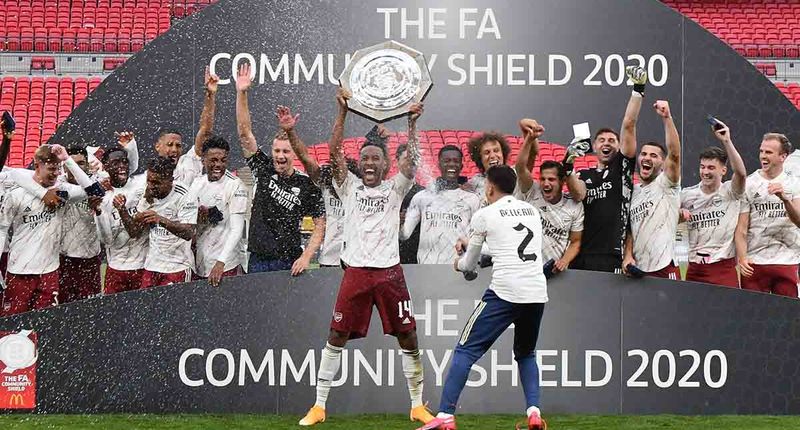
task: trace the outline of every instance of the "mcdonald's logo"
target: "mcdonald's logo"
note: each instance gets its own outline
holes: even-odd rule
[[[23,395],[21,394],[12,394],[9,399],[9,406],[12,407],[16,406],[18,407],[23,406],[24,402]]]

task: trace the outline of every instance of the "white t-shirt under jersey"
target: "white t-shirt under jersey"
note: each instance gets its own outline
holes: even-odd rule
[[[147,271],[162,273],[174,273],[194,268],[194,258],[191,247],[191,242],[178,237],[170,232],[159,223],[150,228],[149,235],[149,248],[144,267]],[[138,213],[151,210],[172,221],[185,224],[196,224],[198,211],[197,201],[189,196],[188,190],[176,182],[169,195],[163,199],[157,199],[151,204],[144,198],[140,199],[137,209]]]
[[[772,180],[768,180],[762,176],[760,169],[747,177],[745,196],[741,203],[740,213],[749,213],[750,219],[747,237],[748,247],[747,254],[754,264],[780,264],[787,265],[800,263],[800,229],[791,222],[786,213],[784,203],[776,196],[768,193],[768,184],[773,183],[782,183],[784,188],[784,195],[791,201],[796,203],[800,196],[800,181],[795,177],[782,173]]]
[[[492,277],[490,288],[503,300],[514,303],[544,303],[548,301],[546,278],[543,273],[542,242],[542,225],[539,212],[528,203],[510,196],[506,196],[476,212],[471,221],[470,228],[470,248],[483,245],[484,240],[489,249],[493,258]]]
[[[583,232],[584,215],[583,204],[575,201],[568,194],[563,194],[558,203],[553,204],[544,199],[539,183],[534,183],[525,195],[517,190],[514,197],[526,201],[539,210],[542,221],[543,240],[542,244],[544,263],[551,259],[558,260],[562,258],[569,244],[570,232]]]
[[[392,178],[375,187],[366,187],[360,178],[349,172],[341,187],[334,179],[334,185],[337,193],[342,199],[345,208],[344,235],[341,258],[344,263],[354,267],[387,268],[399,264],[399,212],[404,197],[414,183],[400,172]]]
[[[105,246],[107,259],[109,267],[122,271],[143,269],[148,250],[148,235],[143,235],[138,238],[131,238],[122,222],[119,212],[113,205],[113,200],[116,195],[124,195],[126,199],[126,209],[132,218],[137,212],[137,207],[144,194],[146,183],[146,174],[141,174],[129,178],[125,185],[106,193],[101,204],[101,214],[95,217],[99,237]]]
[[[452,264],[456,257],[455,244],[459,238],[467,237],[471,217],[480,207],[480,199],[477,194],[458,188],[438,191],[426,189],[418,193],[412,198],[406,213],[404,229],[404,237],[409,236],[421,221],[420,235],[417,258],[419,264]]]
[[[58,269],[60,264],[59,255],[61,234],[65,216],[65,207],[63,206],[53,211],[48,210],[40,198],[19,187],[6,192],[0,212],[0,228],[7,232],[13,231],[9,252],[8,267],[8,272],[15,274],[44,274],[52,272]],[[85,198],[85,193],[80,186],[64,183],[59,183],[54,188],[68,192],[70,203]]]
[[[324,201],[325,207],[326,228],[323,242],[318,260],[320,265],[339,265],[340,261],[343,239],[343,224],[345,213],[343,203],[329,187],[325,186],[322,190],[322,196]]]
[[[682,190],[680,194],[681,208],[687,210],[691,213],[691,217],[686,223],[688,232],[689,254],[689,261],[693,263],[708,264],[735,257],[734,234],[739,214],[741,194],[736,194],[732,188],[732,182],[728,181],[722,184],[718,190],[709,194],[704,193],[700,184]]]
[[[671,181],[666,173],[662,172],[650,183],[646,185],[638,184],[634,186],[630,210],[630,221],[633,243],[633,254],[638,268],[645,272],[654,272],[673,264],[676,232],[679,219],[679,184]]]
[[[195,272],[202,277],[207,277],[215,264],[221,256],[226,240],[233,235],[239,237],[239,244],[235,251],[231,253],[225,261],[224,271],[229,271],[243,264],[244,246],[244,230],[236,231],[231,231],[230,220],[231,214],[245,214],[247,209],[247,192],[242,181],[226,171],[222,178],[213,182],[208,181],[207,174],[196,178],[189,193],[194,197],[197,197],[199,206],[215,207],[223,213],[223,220],[216,225],[206,225],[198,230],[196,242],[196,255]]]

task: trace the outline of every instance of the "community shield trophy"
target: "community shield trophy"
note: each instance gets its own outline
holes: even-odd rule
[[[349,109],[376,122],[383,122],[407,114],[410,105],[422,101],[432,86],[432,82],[425,58],[422,53],[395,41],[388,41],[372,46],[357,50],[339,78],[340,85],[352,94],[348,104]]]

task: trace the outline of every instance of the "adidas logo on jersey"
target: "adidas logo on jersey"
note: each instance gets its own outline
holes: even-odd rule
[[[753,198],[756,199],[762,196],[761,195],[760,193],[759,195],[757,190],[755,194],[753,194]]]
[[[26,206],[25,210],[24,208],[24,212],[30,212],[32,210],[29,206]]]
[[[588,179],[584,182],[587,184],[592,184],[592,182],[590,178],[586,178]]]
[[[402,322],[402,324],[410,324],[411,322],[409,318],[407,316]]]

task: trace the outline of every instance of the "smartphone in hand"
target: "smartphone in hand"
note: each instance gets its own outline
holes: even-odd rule
[[[16,123],[13,117],[8,111],[4,111],[2,115],[3,127],[5,130],[5,132],[11,132],[15,130],[16,124]]]
[[[724,128],[724,126],[721,122],[711,115],[709,114],[706,119],[708,123],[712,126],[715,131],[719,130]]]

